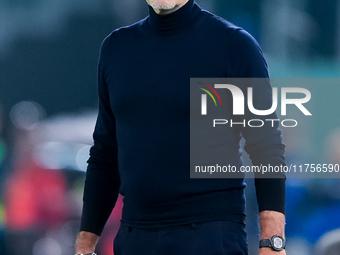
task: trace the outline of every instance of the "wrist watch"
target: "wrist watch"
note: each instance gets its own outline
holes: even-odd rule
[[[276,251],[280,251],[284,249],[285,249],[285,247],[286,243],[284,238],[280,236],[276,235],[275,235],[268,239],[264,239],[260,240],[259,244],[259,248],[266,247],[272,248],[272,250]]]

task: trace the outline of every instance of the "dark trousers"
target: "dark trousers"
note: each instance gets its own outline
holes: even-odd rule
[[[114,240],[114,255],[248,255],[247,240],[247,235],[245,229],[245,225],[238,223],[227,221],[213,221],[211,222],[196,223],[175,228],[158,230],[152,230],[137,228],[121,225],[117,234]]]

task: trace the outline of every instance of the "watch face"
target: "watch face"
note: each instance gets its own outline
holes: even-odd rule
[[[273,239],[273,244],[274,248],[280,249],[281,247],[282,249],[283,243],[283,242],[281,238],[277,237],[276,237],[274,238]]]

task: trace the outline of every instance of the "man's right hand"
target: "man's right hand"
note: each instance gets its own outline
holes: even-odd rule
[[[82,231],[78,234],[76,242],[76,254],[84,254],[93,253],[95,252],[95,248],[97,244],[99,238],[100,237],[95,234],[90,232]]]

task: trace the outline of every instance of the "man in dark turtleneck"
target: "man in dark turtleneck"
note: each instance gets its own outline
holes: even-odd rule
[[[190,161],[190,87],[190,77],[219,77],[242,78],[253,77],[268,78],[267,66],[257,42],[244,30],[202,9],[192,0],[148,0],[150,15],[137,23],[113,31],[102,43],[98,69],[99,112],[93,136],[94,144],[91,149],[85,183],[81,227],[76,244],[76,254],[92,254],[106,222],[115,204],[119,193],[125,197],[120,228],[114,242],[114,255],[225,255],[248,254],[245,227],[245,216],[244,179],[191,179],[189,171]],[[255,179],[256,191],[260,214],[261,255],[285,255],[284,244],[285,177],[277,175],[284,178]],[[232,132],[222,139],[238,142],[226,143],[231,154],[225,155],[230,162],[241,162],[239,139],[241,133],[247,142],[245,149],[255,164],[285,165],[284,152],[280,131],[277,126],[270,129],[260,129],[250,132],[246,128],[239,134]],[[266,90],[260,96],[272,98]]]

